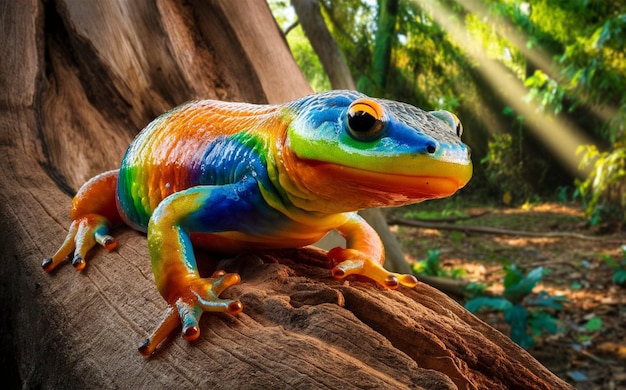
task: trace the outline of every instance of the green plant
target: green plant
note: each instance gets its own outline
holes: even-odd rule
[[[465,290],[467,298],[468,297],[475,297],[479,296],[484,295],[486,288],[487,290],[487,285],[482,283],[476,282],[471,282],[466,285]]]
[[[558,332],[561,326],[559,321],[549,310],[562,310],[562,303],[567,300],[561,296],[553,296],[544,291],[540,292],[535,296],[531,296],[532,290],[542,280],[544,271],[542,267],[537,267],[526,274],[514,264],[505,266],[504,291],[502,295],[493,297],[479,296],[466,302],[465,308],[474,314],[484,308],[503,312],[505,321],[510,325],[510,338],[524,348],[529,348],[534,345],[534,336],[538,336],[545,332],[553,334]]]
[[[528,100],[534,100],[538,102],[544,110],[552,109],[556,115],[563,109],[563,101],[566,94],[562,86],[559,85],[558,81],[551,78],[541,70],[535,70],[534,74],[527,78],[524,83],[529,90],[529,93],[527,97]]]
[[[516,203],[522,202],[531,196],[533,192],[533,188],[524,178],[526,173],[525,156],[522,145],[521,130],[516,136],[506,133],[492,135],[488,143],[488,151],[485,157],[479,162],[483,165],[485,174],[490,188],[501,195],[502,199],[505,204]],[[523,117],[517,116],[515,120],[518,122],[520,127],[523,122]],[[515,199],[511,198],[515,195]]]
[[[428,276],[434,276],[452,278],[460,278],[464,276],[465,270],[458,267],[453,267],[452,269],[448,269],[441,267],[440,251],[439,249],[427,250],[427,258],[412,264],[413,273]]]
[[[612,280],[616,285],[626,286],[626,244],[621,246],[622,253],[622,257],[621,261],[617,261],[608,255],[603,255],[602,258],[613,270],[613,275]]]
[[[581,169],[592,165],[589,175],[586,180],[577,182],[577,187],[585,206],[585,211],[593,226],[602,220],[606,221],[617,220],[621,222],[626,222],[626,145],[617,143],[611,152],[599,152],[594,145],[583,145],[578,148],[578,153],[582,153]]]
[[[598,332],[602,331],[603,327],[603,322],[601,318],[594,314],[583,326],[576,328],[577,332],[575,339],[579,343],[583,345],[588,343],[596,337]]]

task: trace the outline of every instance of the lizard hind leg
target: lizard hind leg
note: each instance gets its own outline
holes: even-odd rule
[[[116,240],[108,234],[108,220],[100,215],[94,214],[88,214],[72,221],[69,231],[62,245],[59,249],[52,257],[44,259],[42,266],[46,272],[50,272],[61,262],[70,256],[73,251],[74,255],[71,261],[72,265],[78,270],[82,270],[85,266],[85,257],[88,251],[97,244],[99,244],[109,251],[114,249],[117,244]]]
[[[355,213],[341,226],[336,229],[346,238],[347,248],[336,247],[330,250],[328,255],[335,265],[332,271],[333,278],[342,279],[350,275],[357,275],[365,277],[374,281],[385,288],[392,289],[397,289],[400,285],[411,288],[417,285],[417,280],[413,275],[393,273],[383,268],[384,258],[384,251],[382,243],[378,235],[364,219]]]
[[[104,173],[93,178],[83,185],[74,198],[72,204],[71,217],[72,221],[67,235],[62,245],[52,257],[43,260],[42,266],[46,272],[51,272],[56,266],[73,253],[72,264],[77,270],[82,270],[85,266],[85,257],[90,249],[99,244],[109,251],[114,249],[118,243],[109,233],[109,226],[121,220],[116,204],[115,195],[118,174],[117,170]]]
[[[410,288],[415,287],[418,282],[414,275],[394,273],[383,268],[383,265],[357,250],[338,247],[330,250],[327,255],[337,264],[332,271],[333,278],[341,279],[351,275],[360,275],[376,282],[384,288],[392,289],[396,289],[401,285]]]

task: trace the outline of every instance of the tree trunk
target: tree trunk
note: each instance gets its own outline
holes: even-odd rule
[[[306,36],[318,57],[323,67],[325,72],[328,76],[333,89],[347,89],[352,90],[356,89],[350,70],[344,59],[340,48],[333,38],[325,23],[324,19],[321,13],[320,6],[317,0],[292,0],[291,2]]]
[[[379,94],[385,89],[392,51],[392,41],[395,34],[398,9],[398,0],[378,0],[377,30],[376,30],[372,62],[372,81],[362,78],[359,83],[359,89],[368,94]]]
[[[177,336],[169,338],[152,359],[146,361],[136,350],[137,345],[158,323],[166,305],[154,286],[144,235],[125,228],[114,231],[120,246],[111,254],[97,248],[80,274],[66,264],[50,275],[41,270],[40,260],[54,252],[67,232],[71,193],[93,174],[116,167],[132,136],[158,114],[186,100],[200,97],[255,102],[282,102],[310,92],[289,53],[264,1],[117,1],[97,2],[75,0],[21,1],[2,0],[0,22],[5,41],[0,48],[0,147],[4,161],[0,169],[1,286],[0,291],[2,365],[9,387],[38,388],[330,388],[397,387],[410,388],[564,388],[568,387],[521,349],[437,291],[423,284],[412,290],[386,291],[364,282],[338,282],[331,279],[324,255],[312,250],[291,250],[243,255],[219,266],[241,273],[244,281],[224,294],[240,298],[246,309],[239,316],[205,315],[201,322],[202,334],[199,341],[189,344]]]

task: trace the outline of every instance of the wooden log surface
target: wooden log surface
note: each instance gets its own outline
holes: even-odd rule
[[[6,43],[0,46],[0,185],[2,197],[0,204],[0,293],[2,366],[9,385],[25,388],[423,388],[493,388],[553,389],[570,388],[519,347],[435,289],[420,283],[415,289],[381,290],[369,282],[332,280],[323,253],[311,249],[242,254],[233,259],[220,260],[217,266],[242,274],[242,283],[227,290],[224,295],[241,299],[245,309],[240,315],[204,314],[199,341],[190,344],[174,334],[151,359],[144,359],[135,348],[158,323],[166,306],[154,286],[145,236],[126,228],[113,231],[120,244],[115,251],[94,250],[84,271],[78,272],[66,264],[50,275],[41,270],[41,260],[56,250],[67,231],[71,193],[93,174],[115,167],[133,135],[156,115],[185,100],[202,97],[255,102],[285,101],[308,92],[309,88],[294,64],[264,1],[127,1],[87,2],[76,0],[22,1],[2,0],[0,22]],[[206,264],[212,264],[207,254],[199,254]]]

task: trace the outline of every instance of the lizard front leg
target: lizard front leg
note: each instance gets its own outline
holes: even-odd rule
[[[346,248],[337,247],[330,250],[328,255],[336,264],[332,271],[333,277],[340,279],[352,274],[364,276],[387,288],[396,289],[400,284],[411,288],[417,286],[417,279],[412,275],[392,273],[382,268],[385,260],[384,248],[379,236],[367,222],[355,212],[343,225],[335,229],[346,239]]]
[[[184,339],[191,341],[199,338],[200,330],[198,323],[204,311],[238,314],[243,308],[239,301],[219,298],[220,294],[229,286],[239,283],[240,275],[218,271],[209,278],[200,277],[194,255],[190,233],[215,233],[230,231],[240,223],[243,215],[248,212],[246,199],[253,190],[254,182],[244,182],[223,186],[197,186],[171,195],[162,201],[154,211],[148,224],[148,242],[153,272],[158,290],[168,303],[169,307],[165,319],[153,333],[138,348],[144,356],[150,356],[164,338],[181,323]]]

